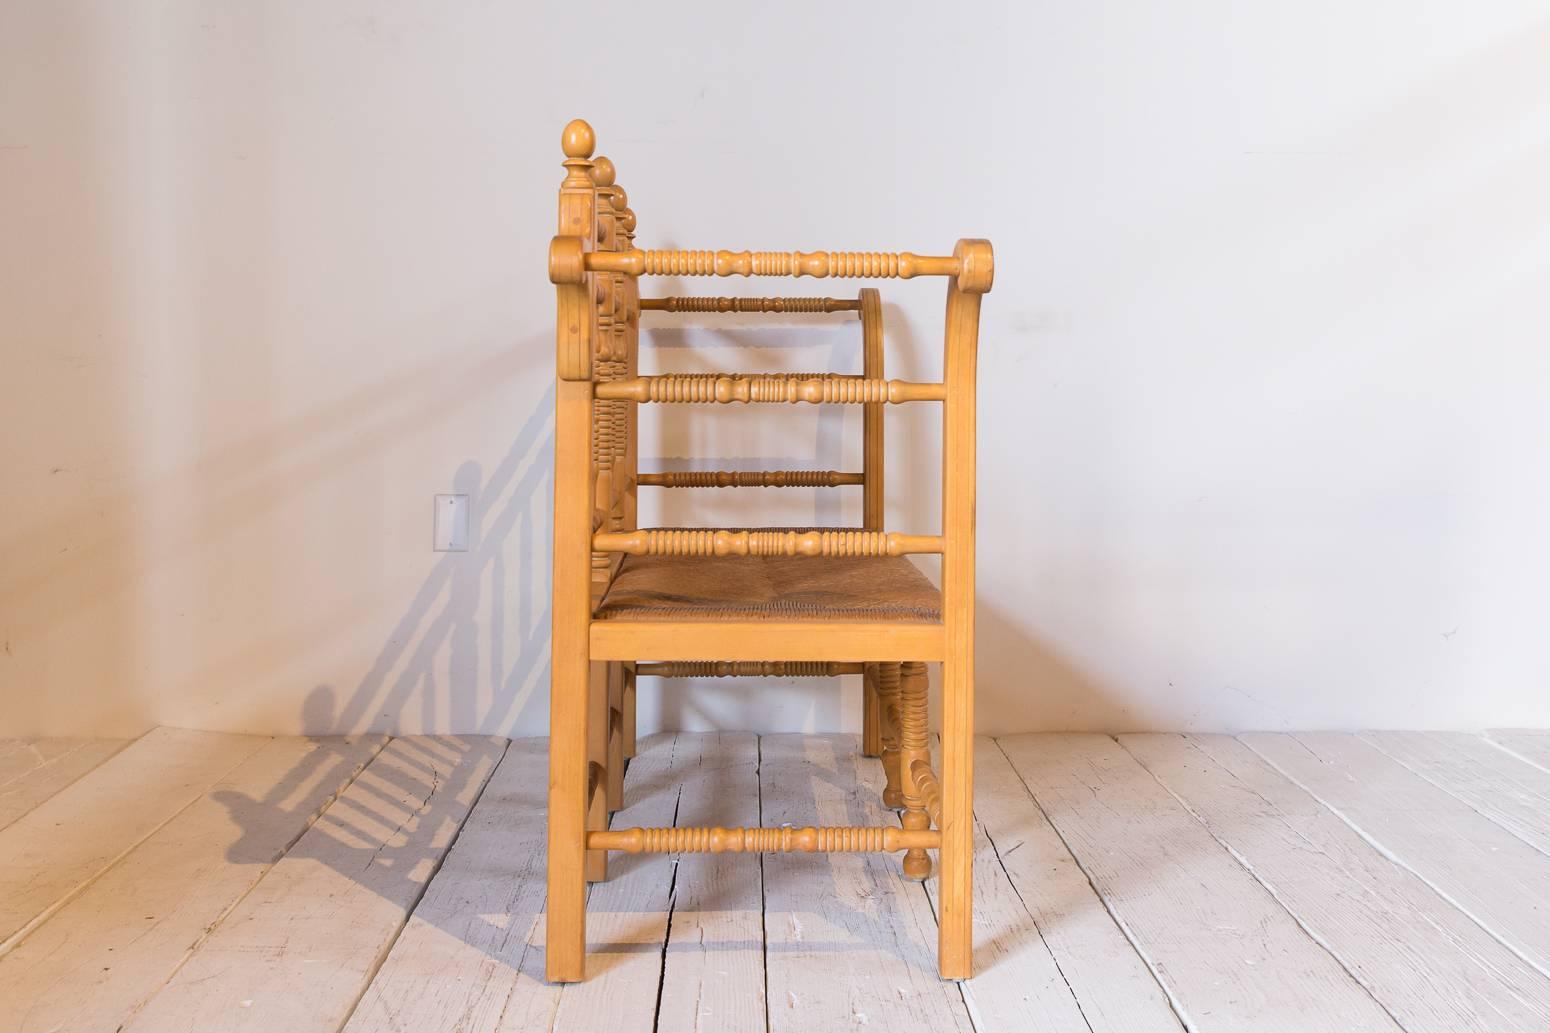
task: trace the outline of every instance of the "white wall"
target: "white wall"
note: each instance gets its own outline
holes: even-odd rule
[[[153,723],[280,731],[362,728],[540,732],[545,719],[552,294],[544,273],[564,121],[587,116],[620,169],[648,246],[947,250],[958,235],[993,237],[999,264],[983,327],[979,718],[986,729],[1550,725],[1545,587],[1550,581],[1550,416],[1550,17],[1535,3],[1080,4],[663,6],[439,3],[11,3],[0,4],[0,478],[0,734],[135,733]],[[854,413],[668,414],[642,450],[664,467],[701,448],[751,464],[850,465],[855,455]],[[644,721],[779,728],[855,727],[855,685],[726,683],[651,691]],[[854,358],[854,325],[767,331],[750,322],[656,332],[645,360],[661,368],[811,368]],[[935,529],[935,420],[921,409],[892,418],[892,526]],[[898,375],[931,376],[939,363],[940,283],[883,284]],[[480,531],[468,555],[430,552],[431,494],[473,492]],[[782,519],[845,519],[850,496],[763,493],[719,506],[775,506]]]

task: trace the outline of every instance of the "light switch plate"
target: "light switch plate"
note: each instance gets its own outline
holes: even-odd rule
[[[469,529],[470,525],[469,498],[468,494],[436,494],[434,498],[434,551],[467,551],[469,547]]]

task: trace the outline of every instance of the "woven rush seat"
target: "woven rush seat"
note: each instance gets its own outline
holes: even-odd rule
[[[941,621],[940,592],[907,557],[856,557],[815,559],[807,557],[696,557],[626,556],[595,615],[598,620],[667,621],[702,620],[829,620],[934,623]]]

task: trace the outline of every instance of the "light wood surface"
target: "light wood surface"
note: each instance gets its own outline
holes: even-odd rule
[[[10,775],[0,783],[0,831],[5,828],[82,777],[119,752],[128,744],[128,740],[110,739],[96,740],[63,739],[24,744],[10,759]]]
[[[895,858],[877,854],[763,854],[765,886],[765,928],[770,1030],[801,1031],[860,1028],[962,1030],[972,1029],[960,990],[937,977],[934,922],[928,901],[918,884],[905,879]],[[859,757],[854,736],[769,735],[761,738],[760,775],[763,825],[881,824],[887,814],[880,803],[881,775],[877,762]]]
[[[806,376],[781,374],[696,374],[646,376],[596,384],[594,397],[601,400],[625,400],[640,403],[727,403],[894,404],[921,401],[942,401],[946,395],[944,384],[861,378],[845,375]]]
[[[1204,1031],[1276,1030],[1285,1033],[1380,1031],[1395,1033],[1401,1029],[1387,1013],[1260,883],[1214,840],[1208,831],[1111,737],[1096,735],[1027,735],[999,739],[1011,763],[1139,951],[1169,991],[1190,1029]]]
[[[986,737],[976,737],[976,810],[980,828],[976,841],[976,883],[980,904],[976,909],[975,942],[980,974],[964,984],[966,998],[990,1029],[1089,1030],[1095,1033],[1180,1033],[1182,1027],[1162,987],[1106,907],[1105,900],[1037,804],[997,743]],[[1081,1023],[1070,1021],[1072,1006],[1080,1013]]]
[[[802,660],[859,662],[910,659],[940,661],[944,653],[943,627],[938,624],[900,624],[782,621],[699,622],[609,620],[593,622],[590,628],[591,652],[597,659],[626,659],[756,661]]]
[[[862,308],[862,300],[856,299],[778,297],[723,297],[673,297],[641,299],[640,306],[643,311],[656,311],[709,313],[713,312],[760,313],[830,313],[838,311],[854,311]]]
[[[49,990],[4,1027],[17,1033],[68,1030],[116,1030],[128,1022],[149,997],[172,977],[188,956],[286,852],[386,742],[382,736],[353,739],[280,739],[270,740],[139,845],[14,948],[0,965],[0,1002],[17,1002],[45,986]]]
[[[266,743],[267,737],[231,735],[158,728],[97,767],[96,777],[75,782],[0,831],[0,954],[10,949],[36,924],[75,895]]]
[[[1432,784],[1357,736],[1340,733],[1299,733],[1295,735],[1260,733],[1242,736],[1242,740],[1280,772],[1356,828],[1364,836],[1544,972],[1550,973],[1550,858],[1463,801]]]
[[[1465,733],[1387,731],[1362,733],[1360,737],[1435,786],[1473,808],[1542,853],[1550,854],[1550,771],[1523,764],[1519,758],[1477,736]]]
[[[718,529],[642,529],[631,532],[600,533],[593,536],[592,544],[595,551],[650,556],[738,556],[875,557],[917,554],[940,554],[944,548],[942,536],[859,530],[792,531],[770,530],[755,531]]]
[[[548,984],[543,971],[545,741],[469,740],[455,757],[442,739],[267,740],[35,926],[0,961],[0,1029],[86,1031],[256,1028],[301,1033],[567,1031],[888,1029],[896,1033],[946,1029],[1179,1033],[1181,1016],[1200,1033],[1370,1028],[1536,1033],[1550,1024],[1550,977],[1439,875],[1476,843],[1528,845],[1505,828],[1521,814],[1486,817],[1366,741],[1378,736],[1321,736],[1037,736],[976,740],[974,979],[940,983],[934,946],[939,882],[909,883],[889,854],[616,854],[608,882],[592,887],[588,981]],[[886,825],[895,820],[879,801],[884,766],[858,754],[859,737],[681,733],[646,737],[627,775],[617,827]],[[1513,761],[1467,767],[1480,798],[1509,797],[1542,769],[1483,738],[1448,738],[1442,762],[1485,746]],[[1296,748],[1330,770],[1319,799],[1244,742]],[[188,740],[211,732],[144,737],[167,745],[166,765],[186,765]],[[106,762],[75,783],[94,800],[117,782]],[[159,779],[142,746],[138,774]],[[1482,860],[1478,895],[1495,871]],[[496,768],[481,791],[475,771]],[[59,826],[61,840],[91,831]]]
[[[513,740],[484,789],[446,857],[345,1026],[346,1033],[376,1033],[387,1030],[457,1029],[462,1033],[549,1028],[558,1004],[559,988],[546,985],[543,974],[541,924],[544,896],[544,791],[548,755],[543,740]],[[461,1017],[455,1027],[447,1021],[450,1016]]]
[[[1550,1029],[1550,980],[1433,892],[1419,877],[1373,850],[1340,819],[1276,773],[1247,747],[1227,736],[1126,735],[1119,740],[1320,941],[1409,1032]]]
[[[766,1029],[763,858],[690,853],[678,857],[672,883],[673,900],[655,1028],[659,1030],[715,1030],[719,1033],[763,1033]],[[678,794],[677,821],[684,826],[759,825],[763,823],[759,739],[750,733],[680,734],[676,747],[694,751],[697,766]]]
[[[169,981],[124,1028],[129,1033],[191,1029],[200,1031],[338,1029],[346,1022],[440,864],[506,746],[504,739],[437,736],[394,739],[208,936]]]
[[[593,885],[588,901],[586,980],[566,987],[559,1003],[556,1026],[624,1032],[652,1030],[654,1010],[642,1005],[654,999],[661,982],[662,965],[661,950],[668,934],[675,890],[675,859],[665,855],[613,858],[610,880]],[[613,818],[618,824],[671,825],[678,811],[683,785],[695,778],[701,757],[696,742],[668,732],[644,738],[627,778],[625,805]]]
[[[865,484],[866,474],[835,471],[678,471],[672,472],[639,474],[636,479],[638,485],[680,488],[777,487],[833,487]]]

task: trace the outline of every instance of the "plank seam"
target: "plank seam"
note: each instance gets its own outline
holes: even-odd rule
[[[1099,889],[1087,867],[1072,847],[1059,827],[1051,820],[1024,777],[997,738],[992,740],[1009,765],[1042,818],[1054,832],[1115,924],[1138,955],[1157,984],[1181,1025],[1191,1033],[1200,1033],[1200,1029],[1189,1017],[1182,1003],[1162,977],[1154,960],[1140,945],[1133,931],[1116,910],[1106,895]]]
[[[265,876],[321,817],[339,796],[344,793],[390,741],[388,737],[384,737],[382,744],[362,761],[360,765],[340,788],[321,803],[304,825],[281,849],[275,859],[266,865],[263,872],[204,928],[162,980],[150,991],[141,995],[126,1013],[120,1028],[127,1027],[162,989],[166,987],[198,950],[236,909],[260,884]]]
[[[1479,807],[1473,802],[1396,755],[1385,749],[1380,742],[1368,737],[1370,733],[1358,732],[1356,738],[1379,752],[1437,789],[1456,800],[1477,815],[1542,854],[1550,855],[1550,851],[1546,851],[1543,844],[1534,841]]]
[[[1241,736],[1234,737],[1269,766],[1317,801],[1384,857],[1412,874],[1442,899],[1467,917],[1486,933],[1525,963],[1549,978],[1550,970],[1520,949],[1462,903],[1375,838],[1345,813],[1280,766],[1272,758],[1258,750]],[[1325,763],[1294,735],[1284,733],[1320,763]]]
[[[89,744],[92,740],[83,740],[75,746],[68,749],[63,753],[47,760],[43,760],[35,766],[19,772],[0,782],[0,791],[21,780],[42,771],[50,766],[71,756]],[[30,742],[25,745],[24,749],[38,755],[35,743]]]
[[[1540,771],[1550,773],[1550,768],[1498,741],[1488,733],[1481,737],[1487,743],[1514,758]]]
[[[978,1012],[977,1003],[965,989],[969,980],[952,980],[956,985],[972,1030],[976,1033],[989,1029]],[[928,888],[929,880],[922,880],[919,885],[934,920],[939,927],[940,921],[933,897]]]
[[[1319,946],[1367,995],[1382,1012],[1401,1030],[1409,1030],[1386,1004],[1375,995],[1373,989],[1331,945],[1293,910],[1273,885],[1258,873],[1252,863],[1239,850],[1216,834],[1212,827],[1191,804],[1158,776],[1141,757],[1126,747],[1123,741],[1115,737],[1116,741],[1153,779],[1167,793],[1194,819],[1211,838],[1221,846],[1315,944]],[[1179,736],[1191,752],[1210,764],[1261,801],[1273,813],[1279,815],[1279,809],[1259,792],[1231,774],[1184,735]],[[1329,856],[1299,830],[1276,817],[1284,825],[1314,852],[1325,857]]]
[[[760,879],[761,966],[762,970],[765,1027],[766,1033],[771,1029],[769,986],[767,911],[767,889],[765,875],[765,854],[761,852],[757,854]],[[764,827],[763,808],[762,735],[755,735],[756,755],[755,780],[757,796],[757,813],[759,826]]]
[[[671,938],[671,931],[673,919],[676,909],[676,883],[679,867],[679,860],[673,860],[668,891],[667,915],[664,927],[664,935],[660,957],[659,978],[653,1016],[652,1031],[658,1033],[662,1001],[665,986],[667,954]],[[679,784],[675,798],[672,826],[677,828],[682,799],[682,783]],[[676,735],[673,751],[676,756],[677,742]],[[698,1009],[696,1009],[696,1023],[698,1019]],[[671,766],[674,757],[668,762]]]
[[[380,948],[355,997],[334,1028],[335,1033],[343,1030],[348,1024],[427,891],[460,838],[469,818],[473,813],[494,775],[511,747],[508,739],[464,813],[463,818],[444,851],[436,859],[419,890],[409,902],[395,928]],[[427,803],[435,794],[440,783],[439,773],[433,772],[432,790],[425,798]],[[374,853],[379,855],[394,836],[384,838],[384,845]],[[411,818],[407,818],[399,826],[399,831]]]
[[[1061,977],[1088,1031],[1092,1033],[1093,1028],[1080,999],[1077,995],[1058,958],[1050,947],[1032,911],[1028,906],[1016,882],[1011,876],[1005,865],[998,847],[986,826],[976,817],[976,823],[984,834],[992,849],[992,853],[1006,878],[1008,884],[1019,901],[1033,929],[1038,935],[1041,944],[1049,955],[1056,971]]]
[[[117,866],[123,859],[189,808],[204,798],[207,792],[248,759],[253,754],[246,754],[234,761],[231,767],[221,772],[202,790],[158,824],[114,856],[97,871],[58,898],[0,943],[0,958],[6,956],[28,936],[56,913],[87,890],[93,884]],[[271,735],[266,743],[275,741]],[[154,728],[144,734],[150,735]]]

